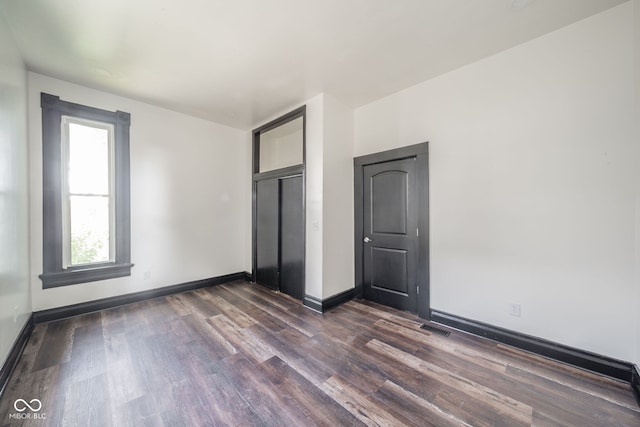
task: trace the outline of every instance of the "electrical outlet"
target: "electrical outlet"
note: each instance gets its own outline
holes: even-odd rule
[[[144,280],[149,280],[151,277],[151,272],[149,271],[145,271],[144,274]]]
[[[513,303],[509,304],[509,315],[512,316],[517,317],[521,317],[521,305],[517,303]]]

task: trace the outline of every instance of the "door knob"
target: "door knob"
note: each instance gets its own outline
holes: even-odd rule
[[[368,243],[372,241],[373,240],[368,237],[366,237],[362,240],[366,243]]]

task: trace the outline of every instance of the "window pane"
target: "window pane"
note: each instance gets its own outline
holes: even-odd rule
[[[69,123],[69,189],[72,194],[108,194],[109,190],[109,131],[106,129],[88,126],[75,123]]]
[[[109,202],[108,197],[98,196],[70,196],[71,238],[71,264],[73,265],[109,261],[110,255],[109,239],[110,235],[109,224]]]
[[[271,130],[260,134],[260,147],[259,172],[263,172],[296,165],[303,163],[303,118],[300,117]]]

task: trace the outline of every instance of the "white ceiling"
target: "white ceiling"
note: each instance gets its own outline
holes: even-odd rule
[[[294,107],[318,93],[325,92],[351,106],[356,107],[544,34],[619,4],[627,0],[103,0],[0,0],[0,14],[11,28],[29,70],[61,79],[118,94],[243,129],[249,129],[284,109]]]

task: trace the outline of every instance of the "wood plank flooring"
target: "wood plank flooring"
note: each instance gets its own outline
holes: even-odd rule
[[[363,426],[640,426],[640,411],[629,385],[550,361],[500,344],[454,331],[447,338],[419,328],[423,321],[412,315],[365,301],[352,301],[322,315],[304,308],[298,301],[246,282],[235,282],[36,326],[0,404],[0,426],[252,426]],[[15,419],[15,399],[41,400],[40,419]]]

